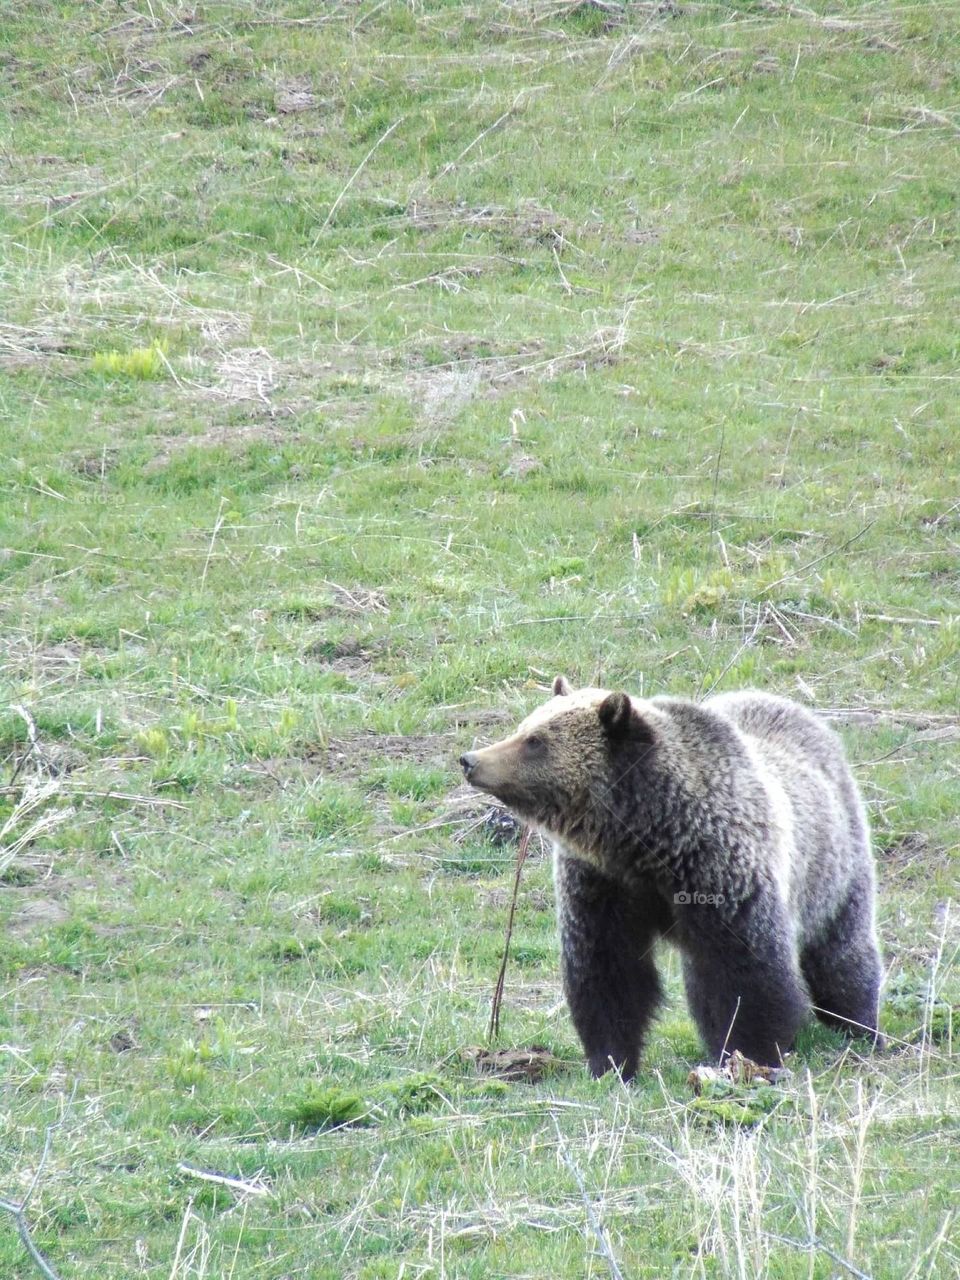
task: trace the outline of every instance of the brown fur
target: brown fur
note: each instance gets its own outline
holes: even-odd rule
[[[495,795],[553,840],[564,988],[573,1019],[595,1075],[614,1066],[626,1076],[634,1074],[644,1035],[661,996],[652,947],[663,936],[682,951],[685,986],[692,1015],[714,1056],[737,1049],[758,1062],[775,1063],[789,1047],[812,1004],[823,1021],[876,1038],[880,964],[874,924],[874,874],[865,812],[838,738],[798,704],[755,691],[717,696],[700,705],[674,698],[640,700],[598,689],[574,690],[559,676],[551,699],[528,717],[508,739],[461,757],[470,784]]]

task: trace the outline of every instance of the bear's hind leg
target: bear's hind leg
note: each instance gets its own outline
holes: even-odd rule
[[[630,897],[625,889],[582,861],[562,854],[557,857],[555,870],[560,932],[563,985],[572,1020],[586,1052],[589,1068],[595,1077],[615,1068],[626,1081],[635,1075],[644,1034],[661,999],[661,988],[653,957],[653,946],[658,929],[649,909]]]
[[[878,1030],[879,995],[882,978],[882,965],[872,920],[872,885],[852,890],[837,915],[815,941],[805,946],[801,958],[803,973],[810,989],[816,1015],[826,1025],[839,1029],[852,1036],[870,1036],[879,1047],[882,1043]]]
[[[809,1001],[798,971],[791,931],[781,912],[765,912],[762,923],[756,916],[725,922],[713,907],[689,908],[702,913],[694,926],[686,929],[682,943],[684,984],[690,1011],[708,1049],[715,1059],[738,1050],[746,1057],[761,1064],[777,1066],[794,1042],[796,1033],[809,1012]]]

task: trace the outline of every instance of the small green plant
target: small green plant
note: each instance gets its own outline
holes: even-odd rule
[[[159,757],[150,774],[152,785],[158,789],[173,789],[185,792],[192,792],[204,778],[204,760],[194,754],[182,753],[176,756]]]
[[[170,1077],[176,1085],[189,1089],[193,1089],[208,1082],[210,1078],[210,1074],[205,1063],[191,1052],[180,1054],[169,1055],[167,1059],[167,1069]]]
[[[381,1095],[385,1104],[390,1104],[401,1117],[419,1114],[435,1109],[447,1102],[446,1091],[448,1087],[440,1076],[434,1073],[422,1073],[397,1082],[388,1083],[381,1088]]]
[[[581,557],[559,558],[551,561],[543,568],[541,576],[543,581],[549,581],[553,579],[568,579],[582,573],[586,566],[586,561]]]
[[[92,926],[83,921],[70,921],[51,929],[47,936],[46,949],[48,962],[75,974],[79,974],[104,965],[106,958],[106,948]]]
[[[688,568],[672,573],[665,586],[663,595],[664,603],[670,606],[678,606],[682,615],[710,615],[719,612],[733,586],[733,576],[729,570],[723,569],[702,576],[697,569]]]
[[[165,341],[157,341],[146,347],[135,348],[126,352],[115,350],[95,353],[92,358],[92,368],[96,373],[110,377],[134,380],[155,380],[165,376],[169,368],[166,356],[168,345]]]
[[[931,978],[902,972],[891,979],[884,1001],[886,1011],[897,1019],[899,1035],[910,1044],[926,1042],[951,1044],[955,1041],[960,1023],[960,1005],[952,1003],[931,986]]]
[[[271,942],[264,950],[264,954],[279,964],[286,964],[293,963],[306,959],[311,955],[323,948],[319,939],[315,938],[302,939],[294,934]]]
[[[412,828],[416,825],[421,816],[419,805],[415,801],[403,800],[395,800],[390,805],[390,817],[393,824],[399,828]]]
[[[156,727],[140,731],[136,736],[136,742],[139,748],[147,755],[155,759],[162,760],[167,756],[170,750],[170,741],[166,732],[162,728]]]
[[[198,1039],[189,1038],[184,1040],[176,1051],[167,1056],[167,1069],[175,1083],[191,1089],[210,1080],[210,1068],[216,1065],[229,1068],[235,1064],[238,1052],[238,1041],[236,1033],[218,1016],[205,1035]]]
[[[303,1129],[327,1129],[371,1124],[374,1118],[374,1108],[366,1103],[359,1094],[344,1089],[337,1085],[316,1083],[309,1086],[302,1096],[291,1103],[287,1110],[287,1118],[290,1124]]]
[[[283,707],[281,711],[277,727],[277,731],[280,736],[289,737],[295,730],[299,722],[299,716],[295,709],[288,707]]]
[[[364,903],[356,899],[338,895],[326,895],[318,905],[317,914],[321,921],[342,927],[357,926],[364,918]]]

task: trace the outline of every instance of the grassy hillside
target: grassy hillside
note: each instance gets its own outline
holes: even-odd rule
[[[958,386],[960,7],[948,3],[562,3],[558,0],[203,3],[7,0],[0,17],[0,870],[1,1274],[35,1277],[11,1211],[22,1199],[36,1244],[61,1279],[553,1277],[891,1278],[960,1277],[956,1204],[960,780],[960,436]],[[702,1053],[683,1005],[676,959],[663,955],[671,996],[634,1086],[588,1081],[559,990],[549,864],[539,849],[524,871],[499,1046],[545,1046],[557,1061],[544,1081],[506,1081],[478,1071],[515,858],[458,787],[457,755],[514,723],[560,670],[576,681],[693,696],[749,684],[792,695],[830,715],[844,734],[872,812],[880,870],[888,1052],[864,1059],[822,1029],[805,1031],[787,1085],[695,1101],[686,1077]]]

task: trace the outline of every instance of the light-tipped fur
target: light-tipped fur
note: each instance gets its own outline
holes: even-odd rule
[[[558,676],[550,700],[530,714],[511,737],[461,758],[470,783],[494,795],[552,838],[564,988],[573,1020],[595,1075],[614,1066],[628,1077],[635,1072],[645,1033],[661,997],[652,948],[660,936],[680,948],[689,1008],[712,1055],[738,1050],[759,1063],[779,1062],[811,1008],[828,1024],[876,1038],[881,965],[875,927],[875,882],[866,814],[839,740],[820,720],[790,700],[756,692],[723,694],[700,704],[664,696],[647,701],[600,689],[574,689]]]

